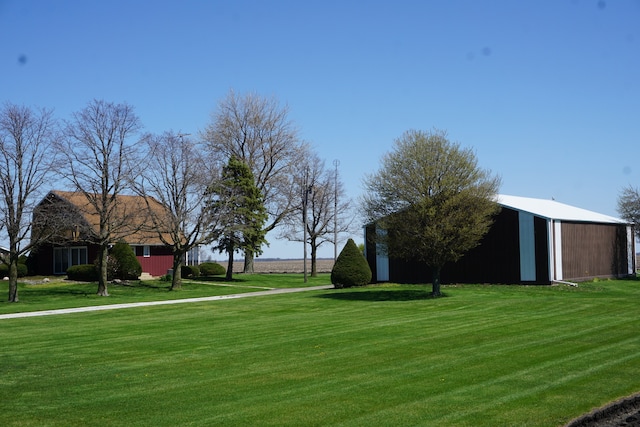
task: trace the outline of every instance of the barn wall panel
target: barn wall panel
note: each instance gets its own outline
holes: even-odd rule
[[[626,242],[626,226],[613,224],[575,223],[569,222],[562,222],[562,267],[564,279],[571,280],[586,279],[596,277],[602,277],[621,276],[626,274],[627,247]]]
[[[458,262],[445,265],[441,272],[441,283],[520,283],[520,267],[518,229],[518,212],[504,207],[496,217],[493,225],[477,247],[471,250],[461,258]],[[432,279],[432,270],[430,266],[415,260],[407,261],[389,258],[389,277],[390,281],[401,283],[430,283]]]

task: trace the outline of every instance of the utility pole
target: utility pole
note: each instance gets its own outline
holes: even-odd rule
[[[302,191],[303,224],[303,245],[304,249],[303,254],[303,265],[304,283],[307,283],[307,212],[308,198],[312,191],[313,186],[308,184],[309,177],[309,173],[308,168],[305,172],[304,184]]]
[[[338,214],[337,210],[338,208],[338,167],[340,164],[340,160],[336,159],[332,162],[335,167],[334,184],[334,210],[333,214],[334,224],[334,264],[337,259],[337,253],[338,249],[337,246],[338,242],[337,238],[338,230],[337,218]]]

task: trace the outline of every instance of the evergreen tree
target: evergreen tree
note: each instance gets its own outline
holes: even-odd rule
[[[357,286],[364,286],[370,283],[372,276],[371,270],[367,262],[362,253],[353,240],[349,239],[340,253],[331,272],[331,282],[337,288],[341,288]]]
[[[213,249],[228,254],[228,266],[226,274],[227,280],[231,280],[233,271],[233,258],[236,251],[258,255],[262,253],[262,245],[266,243],[264,225],[267,219],[267,212],[263,202],[262,194],[255,184],[253,174],[247,165],[237,157],[231,156],[227,165],[223,168],[221,181],[209,190],[216,195],[216,200],[211,208],[224,218],[224,222],[221,226],[221,235]]]

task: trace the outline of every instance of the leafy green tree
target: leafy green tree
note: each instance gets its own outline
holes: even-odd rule
[[[217,200],[212,204],[212,210],[217,212],[224,222],[220,224],[220,237],[214,249],[228,254],[228,266],[226,274],[227,280],[232,280],[234,252],[239,251],[258,255],[262,253],[261,245],[266,244],[264,224],[268,217],[261,193],[255,184],[252,172],[244,162],[235,156],[231,156],[227,165],[223,168],[221,180],[210,188],[211,192],[217,196]]]
[[[380,170],[367,177],[365,183],[367,192],[363,200],[363,206],[367,219],[385,232],[376,233],[376,239],[383,244],[389,257],[427,264],[432,270],[432,294],[440,297],[440,272],[445,263],[457,261],[469,250],[476,246],[489,229],[499,208],[495,200],[501,180],[486,170],[480,169],[474,152],[448,140],[446,132],[435,130],[431,132],[411,130],[395,141],[394,149],[383,157]]]
[[[371,269],[359,248],[352,239],[349,239],[340,253],[335,263],[331,273],[331,282],[338,288],[361,286],[367,285],[371,281],[372,275]]]

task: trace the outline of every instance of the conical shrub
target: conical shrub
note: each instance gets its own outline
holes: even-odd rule
[[[335,263],[331,273],[331,282],[337,288],[342,288],[366,285],[370,283],[372,277],[372,273],[367,261],[353,240],[349,239],[340,253]]]

